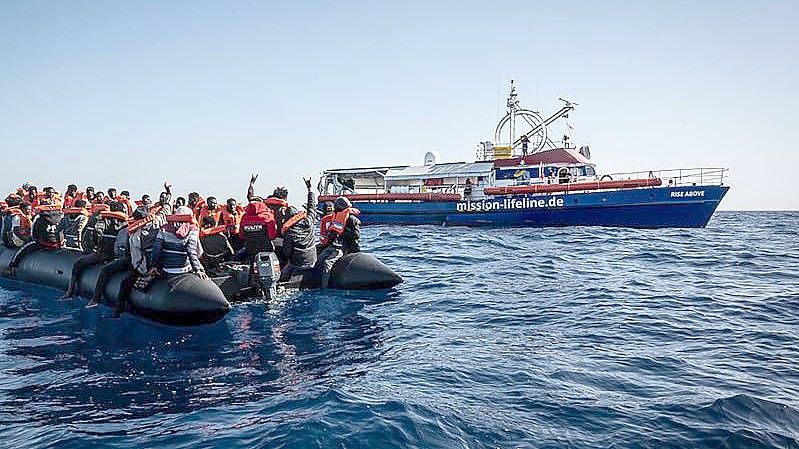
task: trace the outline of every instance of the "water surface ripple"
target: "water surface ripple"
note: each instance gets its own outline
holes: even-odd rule
[[[401,447],[446,448],[582,447],[681,448],[686,447],[799,448],[799,213],[719,213],[706,229],[635,230],[606,228],[492,229],[425,227],[365,227],[364,246],[402,274],[407,283],[387,292],[308,292],[290,295],[275,304],[239,304],[221,323],[197,328],[169,328],[127,316],[114,321],[108,308],[84,309],[85,300],[59,301],[57,291],[0,279],[0,446],[19,448],[78,447],[164,448]]]

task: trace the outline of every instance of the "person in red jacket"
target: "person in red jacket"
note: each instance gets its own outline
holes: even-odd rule
[[[249,203],[245,208],[245,212],[241,220],[240,227],[240,234],[243,240],[248,256],[248,261],[252,263],[256,255],[261,252],[274,252],[272,241],[277,235],[277,230],[273,214],[259,196],[252,196]]]

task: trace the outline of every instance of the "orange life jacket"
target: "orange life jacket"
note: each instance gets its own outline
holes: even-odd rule
[[[226,231],[226,226],[224,225],[220,225],[214,227],[201,229],[200,232],[200,237],[204,237],[212,235],[216,235],[222,233]]]
[[[334,212],[328,230],[341,236],[346,226],[346,224],[351,213],[352,214],[356,215],[361,212],[354,208],[347,208],[341,211]]]
[[[102,210],[104,211],[100,211],[100,217],[105,218],[114,218],[123,221],[127,222],[128,218],[128,216],[126,213],[118,211]]]
[[[65,210],[74,206],[75,201],[76,201],[83,198],[82,197],[78,195],[82,195],[82,192],[78,192],[73,196],[65,195],[63,202],[63,207]]]
[[[19,233],[22,237],[26,237],[30,236],[31,231],[32,221],[31,217],[22,212],[22,210],[18,207],[12,207],[7,210],[20,218]]]
[[[201,215],[203,208],[206,207],[206,202],[201,196],[197,201],[193,208],[192,208],[195,218],[199,219]]]
[[[148,215],[143,218],[136,220],[132,218],[128,220],[128,230],[129,234],[132,234],[139,229],[145,225],[153,221],[157,214],[152,212],[151,211]]]
[[[224,224],[230,231],[233,234],[238,234],[240,225],[241,219],[244,214],[244,208],[237,204],[235,208],[236,209],[235,213],[229,211],[227,205],[222,208],[221,217]]]
[[[198,222],[202,223],[202,221],[205,217],[210,216],[214,219],[214,223],[216,224],[220,223],[222,214],[222,208],[219,206],[213,211],[210,210],[207,205],[204,205],[200,212],[198,219],[197,217]]]
[[[284,223],[281,229],[281,232],[284,233],[295,224],[301,220],[307,217],[307,213],[304,211],[300,211],[293,216]]]
[[[134,211],[134,208],[129,199],[126,199],[118,195],[117,200],[118,202],[125,205],[127,209],[127,213],[128,215],[132,215]]]
[[[34,214],[36,214],[47,211],[58,211],[62,210],[60,205],[50,204],[43,204],[36,207],[35,210]]]
[[[110,210],[110,207],[106,204],[99,203],[97,204],[92,204],[91,206],[91,210],[92,214],[104,211],[106,211]]]
[[[189,214],[172,214],[166,216],[166,220],[171,223],[195,223],[196,225],[196,220],[194,216]]]
[[[81,208],[77,207],[68,207],[63,210],[64,215],[65,214],[79,214],[83,215],[88,216],[90,215],[89,211],[84,207]]]
[[[289,207],[289,203],[285,200],[274,197],[269,197],[263,201],[265,204],[273,206],[285,207]]]

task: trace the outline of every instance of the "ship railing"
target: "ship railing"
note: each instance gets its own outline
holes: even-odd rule
[[[660,178],[665,186],[684,186],[707,185],[723,185],[725,175],[729,168],[698,167],[700,168],[684,168],[657,170],[641,171],[618,173],[610,173],[601,177],[609,176],[614,180],[639,179],[649,178]]]

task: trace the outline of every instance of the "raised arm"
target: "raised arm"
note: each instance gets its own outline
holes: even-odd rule
[[[252,199],[251,198],[255,196],[255,192],[254,188],[258,175],[254,173],[251,177],[247,192],[247,197],[248,201]]]

